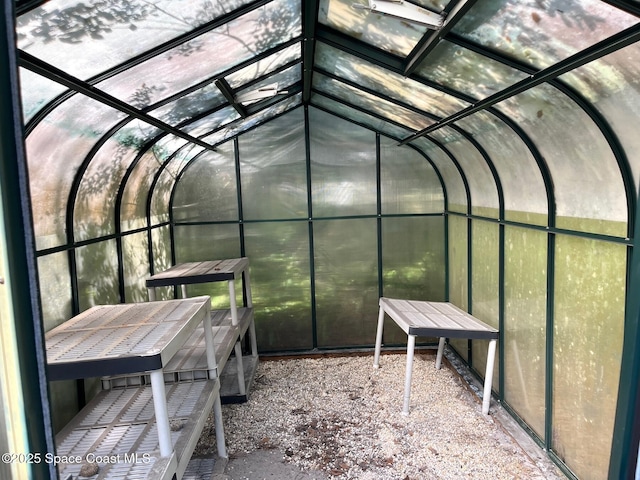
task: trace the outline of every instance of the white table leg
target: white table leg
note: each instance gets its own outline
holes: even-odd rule
[[[405,382],[404,398],[403,411],[402,410],[403,415],[409,415],[410,398],[411,386],[412,372],[412,368],[414,356],[414,352],[416,336],[414,335],[408,335],[407,352]]]
[[[169,422],[163,371],[161,368],[150,372],[152,391],[158,435],[160,451],[161,456],[165,457],[170,456],[173,450],[171,439],[170,427]]]
[[[495,358],[496,346],[497,340],[495,339],[491,339],[488,348],[484,385],[483,400],[482,413],[487,415],[489,411],[491,396],[491,392],[493,373]]]
[[[237,370],[237,376],[239,391],[239,395],[246,395],[246,390],[243,365],[243,358],[242,353],[241,342],[237,341],[235,345],[235,350]]]
[[[203,319],[203,324],[205,341],[205,345],[207,361],[207,366],[209,373],[209,379],[218,378],[217,367],[217,363],[215,355],[215,349],[212,328],[211,315],[209,310]]]
[[[156,299],[155,287],[150,287],[146,290],[148,290],[148,295],[149,301],[155,301]]]
[[[373,366],[378,369],[380,357],[382,340],[384,324],[384,316],[385,312],[381,304],[379,310],[376,338],[374,358]]]
[[[253,357],[257,357],[258,356],[257,345],[257,339],[256,334],[255,323],[254,319],[252,319],[249,326],[249,332],[251,349],[251,353]]]
[[[436,369],[440,369],[441,367],[441,363],[445,344],[446,338],[444,337],[440,337],[439,340],[439,344],[437,354],[435,367]]]
[[[230,308],[232,320],[232,325],[234,326],[238,325],[239,319],[238,320],[237,303],[235,293],[235,280],[229,280],[228,283],[230,303]]]
[[[224,428],[223,423],[221,406],[221,402],[219,394],[217,394],[214,403],[213,408],[215,427],[218,456],[222,458],[227,458],[226,448],[225,443]]]
[[[181,287],[181,298],[185,299],[188,298],[187,295],[187,288],[185,284],[182,284]]]

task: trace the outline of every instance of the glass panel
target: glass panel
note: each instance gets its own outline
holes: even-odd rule
[[[238,203],[236,183],[236,170],[233,143],[227,143],[217,148],[217,151],[205,151],[194,161],[190,163],[176,185],[173,206],[172,210],[174,221],[219,221],[238,220]]]
[[[118,278],[117,251],[115,240],[108,240],[76,248],[76,255],[78,290],[80,312],[96,305],[113,304],[120,303]]]
[[[496,218],[499,216],[499,202],[497,188],[495,180],[487,162],[474,145],[459,132],[449,127],[445,127],[430,133],[432,137],[438,140],[454,157],[458,162],[466,176],[471,195],[472,214]]]
[[[375,114],[379,115],[391,121],[415,130],[421,130],[435,122],[410,110],[371,94],[332,79],[321,74],[315,73],[313,77],[313,87],[318,90],[354,106],[364,109]]]
[[[191,122],[182,127],[181,130],[195,137],[200,137],[241,118],[236,109],[231,106],[227,106],[193,122]]]
[[[161,227],[152,229],[151,231],[153,262],[153,272],[149,273],[159,273],[171,267],[171,232],[169,226],[163,226]],[[157,300],[164,300],[174,298],[173,292],[173,288],[166,288],[156,288],[155,291]]]
[[[547,233],[535,230],[505,226],[505,258],[504,303],[505,307],[503,335],[504,363],[503,367],[505,399],[511,408],[544,440],[545,434],[546,349],[547,257]]]
[[[222,259],[241,257],[239,229],[238,224],[222,224],[220,225],[179,225],[174,228],[174,232],[176,255],[176,263]],[[211,295],[212,309],[218,309],[229,308],[229,291],[227,282],[210,283],[189,285],[186,292],[189,297],[203,295]],[[236,297],[241,305],[242,293],[242,282],[238,281],[236,285]]]
[[[83,240],[107,235],[115,232],[115,201],[121,186],[122,179],[141,148],[148,140],[159,133],[158,129],[138,120],[133,120],[120,129],[113,136],[109,138],[92,159],[82,176],[78,190],[74,210],[74,234],[76,240]]]
[[[38,278],[40,286],[40,292],[44,330],[46,332],[57,326],[72,317],[71,278],[70,280],[68,252],[60,252],[37,258],[38,272]]]
[[[613,235],[626,236],[627,202],[620,169],[607,142],[595,123],[571,100],[552,86],[542,85],[498,104],[497,108],[510,116],[531,136],[546,161],[552,176],[557,206],[557,216],[556,225],[561,228]],[[598,201],[593,201],[593,193],[597,191]]]
[[[252,115],[245,119],[239,119],[211,135],[205,137],[202,139],[216,146],[220,143],[225,141],[250,129],[271,118],[279,115],[298,106],[302,103],[302,94],[297,94],[286,98],[271,106]]]
[[[479,319],[495,328],[499,328],[499,224],[495,222],[490,222],[478,220],[472,220],[472,314]],[[487,355],[489,340],[472,340],[472,366],[483,379],[485,375]],[[494,368],[494,377],[493,390],[499,391],[499,350],[502,346],[498,344]]]
[[[211,78],[229,68],[251,58],[256,55],[287,41],[301,34],[301,9],[300,0],[275,0],[268,4],[150,59],[98,84],[99,88],[122,100],[132,102],[139,108],[143,108],[208,78]]]
[[[483,147],[491,159],[498,173],[502,186],[505,204],[505,218],[509,220],[540,225],[548,225],[548,206],[546,189],[539,167],[530,151],[519,136],[499,119],[492,115],[485,112],[480,112],[457,122],[462,128],[472,134],[474,139]]]
[[[335,114],[349,119],[356,123],[360,124],[399,140],[407,137],[413,133],[413,132],[398,125],[395,125],[363,112],[324,96],[312,93],[311,100],[312,105],[318,106],[330,111]]]
[[[22,104],[23,119],[25,124],[31,120],[37,112],[52,100],[66,90],[64,86],[30,71],[30,70],[20,67],[19,71],[20,81],[20,97]]]
[[[418,75],[479,100],[489,96],[521,80],[527,76],[525,73],[463,47],[443,40],[439,43],[429,55],[420,65],[416,72]]]
[[[375,333],[377,321],[378,299],[377,224],[376,218],[366,219],[353,219],[318,221],[314,222],[314,253],[318,347],[373,345],[375,341]]]
[[[337,76],[396,100],[412,106],[430,114],[442,117],[446,117],[462,109],[466,108],[469,104],[441,91],[371,63],[319,42],[316,47],[315,60],[316,65],[326,71]]]
[[[305,138],[304,131],[304,110],[298,109],[263,125],[239,137],[239,149],[242,186],[243,216],[245,220],[267,219],[308,218],[307,179]]]
[[[467,193],[467,189],[460,172],[454,163],[445,151],[444,151],[427,137],[421,137],[411,143],[425,153],[435,166],[442,177],[446,188],[447,203],[446,208],[451,211],[467,213],[468,208]]]
[[[586,65],[560,77],[563,81],[567,82],[603,114],[607,121],[616,133],[617,139],[621,142],[633,172],[634,188],[640,185],[640,137],[637,133],[637,120],[640,116],[640,86],[638,82],[640,75],[640,45],[636,43]]]
[[[354,3],[367,5],[367,1],[339,0],[321,0],[318,18],[319,22],[372,45],[400,56],[405,56],[410,53],[421,38],[427,31],[427,27],[418,24],[387,16],[371,13],[367,11],[353,8]],[[443,0],[419,0],[415,3],[440,13],[449,1]]]
[[[221,1],[199,0],[183,0],[179,2],[168,0],[156,0],[152,2],[141,0],[116,1],[96,0],[89,3],[75,0],[53,0],[28,12],[17,18],[18,47],[82,79],[86,79],[134,57],[148,50],[250,2],[249,0],[229,0]]]
[[[382,245],[383,295],[391,298],[402,298],[418,300],[445,301],[445,285],[444,217],[436,217],[402,217],[382,219]],[[383,339],[385,344],[406,344],[408,336],[392,321],[386,320]]]
[[[236,89],[251,81],[266,75],[295,60],[301,58],[302,46],[298,43],[296,43],[248,66],[230,74],[225,77],[232,89]]]
[[[152,116],[172,126],[176,126],[185,121],[217,108],[225,104],[227,100],[214,83],[209,83],[203,87],[193,92],[180,97],[178,99],[163,105],[148,112]],[[226,108],[225,112],[232,112]]]
[[[128,235],[122,237],[123,259],[123,264],[125,284],[125,302],[141,302],[149,300],[145,281],[149,276],[150,272],[149,263],[149,248],[147,232],[139,233]]]
[[[380,144],[382,214],[432,213],[444,211],[444,198],[441,183],[432,166],[420,153],[409,147],[398,147],[397,143],[385,137],[381,137]]]
[[[448,215],[448,239],[449,285],[449,301],[466,311],[468,310],[468,230],[468,221],[466,217],[455,215]],[[463,359],[468,360],[467,339],[451,339],[449,344],[454,347]]]
[[[260,351],[308,349],[313,348],[313,339],[311,309],[309,231],[308,222],[279,222],[273,223],[245,224],[246,255],[250,258],[252,295],[255,313],[256,334]]]
[[[376,148],[374,133],[315,109],[309,111],[310,125],[310,148],[313,212],[314,217],[327,217],[349,215],[375,215],[377,211]]]
[[[57,108],[37,125],[26,140],[31,202],[33,206],[33,217],[37,248],[42,249],[54,247],[66,243],[66,220],[67,204],[75,175],[92,148],[108,130],[125,116],[119,112],[81,95],[76,94]]]
[[[169,209],[171,200],[171,196],[176,180],[179,176],[183,168],[195,157],[203,152],[204,148],[191,144],[187,144],[174,154],[169,161],[164,164],[156,183],[153,188],[152,195],[150,224],[155,225],[160,223],[169,221]],[[170,135],[173,144],[178,145],[186,142]]]
[[[287,87],[291,87],[295,84],[301,82],[302,78],[302,64],[296,64],[280,72],[271,75],[245,88],[241,88],[236,91],[237,95],[248,92],[257,90],[269,86],[274,83],[278,83],[278,89],[286,92]]]
[[[599,0],[556,0],[552,2],[542,2],[535,0],[486,0],[476,3],[454,28],[453,32],[481,45],[500,50],[504,54],[538,68],[544,68],[565,58],[636,23],[637,18]]]
[[[627,246],[572,236],[556,235],[555,287],[553,372],[552,448],[579,478],[590,479],[607,478],[619,382],[624,323]]]

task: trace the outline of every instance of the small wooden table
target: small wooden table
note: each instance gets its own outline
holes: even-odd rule
[[[493,371],[497,340],[500,332],[452,304],[447,302],[435,302],[394,299],[381,297],[379,301],[379,313],[375,348],[374,367],[379,367],[379,363],[382,340],[385,312],[408,336],[403,414],[409,415],[411,381],[415,342],[417,336],[439,337],[439,345],[436,360],[436,369],[440,368],[446,338],[489,339],[489,343],[485,376],[482,412],[486,415],[489,411]]]

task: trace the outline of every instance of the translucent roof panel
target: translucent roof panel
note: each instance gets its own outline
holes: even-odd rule
[[[79,169],[93,148],[111,128],[126,117],[122,113],[84,96],[76,94],[59,106],[39,123],[26,139],[26,147],[30,186],[31,201],[34,206],[33,217],[37,249],[49,248],[67,243],[66,214],[71,188]]]
[[[537,68],[544,68],[590,46],[595,43],[637,23],[639,19],[599,0],[558,0],[550,1],[528,0],[483,0],[476,3],[454,28],[453,32],[481,45],[495,49],[513,58]]]
[[[200,115],[205,112],[210,111],[225,104],[227,100],[214,83],[208,83],[207,85],[195,91],[180,97],[178,99],[162,105],[148,112],[152,116],[170,125],[175,126],[184,121]]]
[[[521,80],[527,76],[525,73],[459,45],[444,40],[439,42],[432,52],[419,66],[416,72],[417,75],[472,97],[479,100],[489,96]]]
[[[520,136],[494,115],[486,112],[479,112],[456,123],[473,136],[487,153],[496,169],[502,185],[505,202],[505,218],[509,220],[542,225],[548,225],[548,210],[547,193],[541,171],[532,153],[526,146]]]
[[[351,120],[356,123],[365,126],[399,140],[409,136],[413,132],[401,126],[379,118],[364,111],[356,109],[345,104],[319,94],[313,93],[311,97],[311,103],[316,106],[322,107],[338,115]]]
[[[329,73],[396,100],[412,106],[432,115],[440,117],[446,117],[468,106],[468,103],[417,81],[398,74],[322,43],[318,43],[316,50],[315,65]]]
[[[557,209],[556,227],[611,235],[626,236],[627,202],[620,169],[609,145],[595,124],[574,102],[552,86],[542,85],[495,105],[516,121],[534,141],[547,163],[553,180]]]
[[[313,77],[313,87],[319,91],[341,100],[354,106],[366,109],[387,119],[405,126],[414,130],[419,130],[431,125],[434,121],[407,108],[402,107],[391,102],[347,84],[317,73]]]
[[[133,0],[119,1],[97,0],[90,2],[74,0],[51,0],[17,18],[18,47],[81,79],[88,79],[176,37],[224,15],[244,5],[250,4],[251,0],[158,0],[152,2],[145,0]]]
[[[605,117],[607,122],[614,130],[618,139],[622,144],[633,174],[633,184],[637,187],[640,183],[640,136],[637,129],[640,112],[640,45],[636,43],[599,59],[560,77],[561,80],[569,84],[578,91]]]
[[[19,72],[20,80],[22,106],[24,122],[27,123],[48,103],[67,89],[64,86],[39,75],[24,68],[20,68]]]
[[[236,95],[253,90],[255,90],[269,86],[275,83],[280,91],[287,92],[287,88],[291,87],[295,84],[300,82],[302,78],[301,64],[296,64],[284,70],[264,78],[257,82],[251,83],[249,87],[239,89],[235,91]]]
[[[98,84],[99,88],[122,100],[135,103],[138,108],[146,107],[226,70],[261,53],[288,41],[301,34],[301,13],[300,0],[275,0],[265,5],[152,58],[128,69]]]
[[[302,50],[300,43],[296,43],[262,59],[252,63],[245,67],[229,74],[225,76],[225,79],[234,90],[252,81],[269,74],[282,67],[301,58]]]
[[[427,31],[427,27],[422,25],[387,16],[352,7],[356,4],[367,6],[367,0],[320,0],[320,5],[318,21],[323,24],[386,51],[403,57],[408,55]],[[449,2],[445,0],[419,0],[414,3],[436,12],[441,12]]]
[[[497,218],[499,213],[499,200],[496,182],[487,162],[476,147],[461,133],[450,127],[445,127],[429,134],[437,140],[448,150],[453,154],[465,173],[471,194],[471,214],[486,216]]]

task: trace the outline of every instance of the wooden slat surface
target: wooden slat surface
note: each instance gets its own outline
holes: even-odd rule
[[[452,304],[447,302],[434,302],[394,299],[382,297],[379,302],[382,309],[408,334],[420,336],[428,336],[462,338],[489,339],[498,338],[499,331]]]

